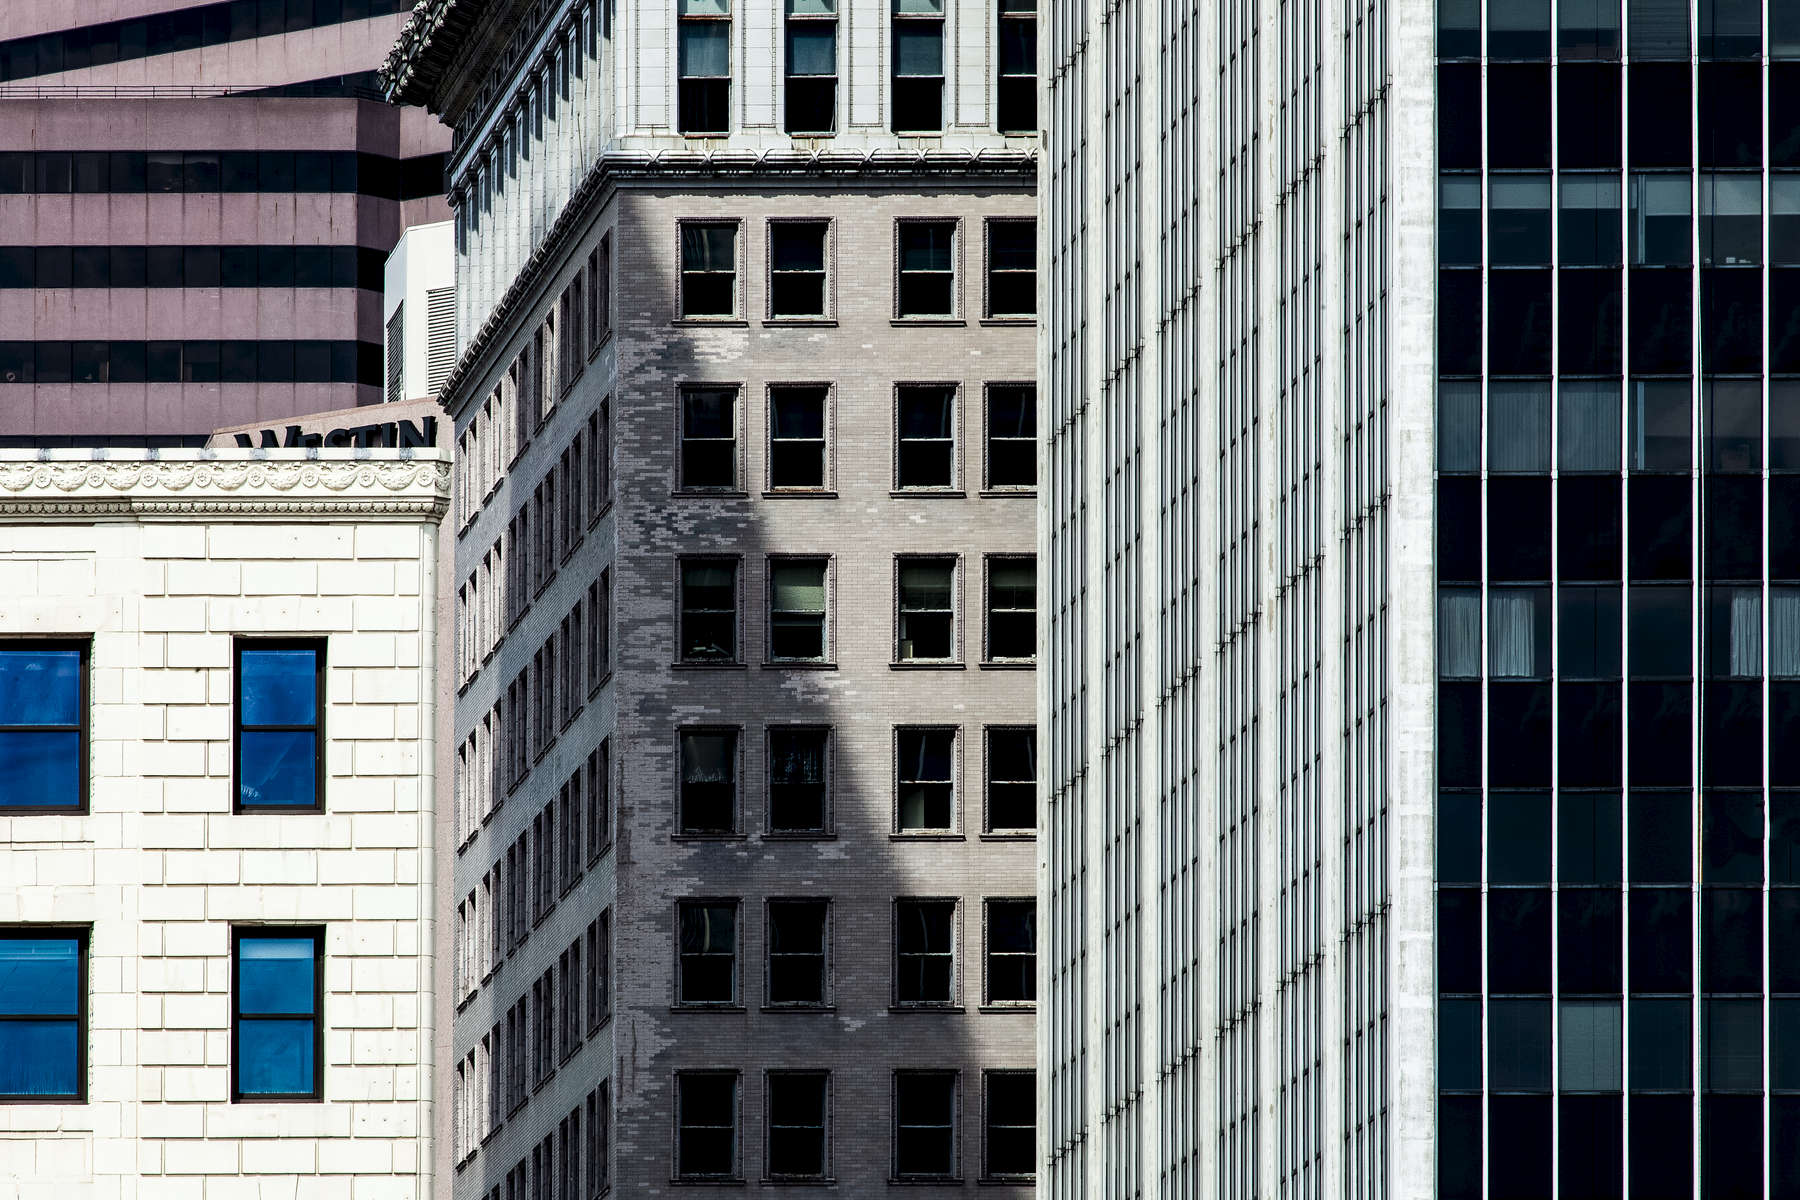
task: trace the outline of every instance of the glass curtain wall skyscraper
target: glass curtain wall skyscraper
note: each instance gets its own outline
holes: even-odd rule
[[[1326,7],[1052,10],[1047,29],[1045,430],[1045,979],[1040,1041],[1050,1194],[1331,1194],[1493,1200],[1800,1196],[1800,6],[1724,0],[1447,0]]]
[[[1734,1197],[1800,1195],[1800,791],[1800,442],[1800,121],[1800,7],[1740,0],[1561,4],[1469,0],[1438,5],[1438,877],[1439,1196]]]

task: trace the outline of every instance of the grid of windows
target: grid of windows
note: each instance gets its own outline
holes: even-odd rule
[[[1800,1129],[1799,1029],[1789,1020],[1800,975],[1787,965],[1800,934],[1793,864],[1800,781],[1795,585],[1800,582],[1800,483],[1791,449],[1800,377],[1800,331],[1788,317],[1800,299],[1791,216],[1800,154],[1800,31],[1783,6],[1771,6],[1766,70],[1760,5],[1647,0],[1562,6],[1470,0],[1439,6],[1439,802],[1438,806],[1439,1196],[1616,1195],[1661,1181],[1677,1195],[1760,1195],[1793,1193],[1800,1169],[1785,1152]]]

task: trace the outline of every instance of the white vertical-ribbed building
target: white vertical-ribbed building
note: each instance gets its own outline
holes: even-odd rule
[[[1433,7],[1419,0],[1155,5],[1128,0],[1116,7],[1051,4],[1044,22],[1045,128],[1039,225],[1046,298],[1041,353],[1045,480],[1040,496],[1043,775],[1039,1059],[1043,1196],[1426,1196],[1433,1183],[1432,651]]]

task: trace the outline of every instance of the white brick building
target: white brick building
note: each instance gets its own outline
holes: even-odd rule
[[[0,777],[0,1037],[14,1064],[0,1070],[0,1196],[220,1200],[261,1197],[399,1200],[432,1195],[433,882],[436,527],[447,497],[447,464],[431,452],[189,451],[176,456],[0,458],[0,693],[0,757],[27,764]],[[304,664],[319,687],[280,696],[311,715],[257,716],[264,660]],[[79,731],[57,731],[48,716],[60,681],[79,704]],[[75,1012],[65,1010],[56,962],[67,946]],[[68,778],[56,775],[56,756],[74,746]],[[269,802],[298,795],[309,803],[276,811]],[[316,969],[292,951],[316,944]],[[26,988],[25,978],[56,979],[58,987]],[[311,1002],[293,981],[315,980]]]

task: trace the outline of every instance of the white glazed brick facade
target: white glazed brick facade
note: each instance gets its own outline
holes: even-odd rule
[[[0,1196],[65,1200],[410,1200],[432,1196],[433,763],[436,525],[447,495],[447,465],[432,454],[197,451],[177,457],[0,462],[0,637],[92,637],[88,813],[0,816],[0,924],[49,923],[90,927],[86,1103],[0,1105]],[[324,926],[323,1102],[230,1103],[230,929],[251,922]],[[232,807],[233,635],[311,635],[327,639],[324,812],[240,815]]]

